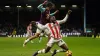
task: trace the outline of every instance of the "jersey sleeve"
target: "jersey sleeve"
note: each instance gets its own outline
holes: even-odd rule
[[[47,23],[44,27],[43,25],[43,29],[47,29]]]
[[[47,29],[47,25],[41,26],[41,28],[38,24],[37,22],[36,27],[41,30],[42,29]]]
[[[40,4],[37,8],[42,12],[46,11],[45,10],[45,8],[43,8],[43,4]]]
[[[52,16],[56,13],[51,13],[50,16]]]
[[[68,14],[66,14],[65,18],[62,20],[58,20],[56,21],[60,24],[62,24],[66,22],[68,18]]]

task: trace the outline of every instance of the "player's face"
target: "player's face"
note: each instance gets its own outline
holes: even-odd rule
[[[53,10],[55,7],[55,5],[53,5],[52,8]]]
[[[32,24],[29,25],[32,26]]]
[[[48,10],[50,10],[50,8],[48,7],[45,8]]]
[[[46,19],[49,19],[50,17],[50,15],[48,13]]]
[[[53,6],[51,6],[50,5],[49,10],[53,9]]]
[[[51,7],[50,5],[50,10],[55,8],[55,5],[53,3]]]
[[[55,16],[51,16],[50,19],[53,24],[54,22],[55,24],[56,20]]]
[[[45,8],[48,10],[51,10],[52,8],[52,6],[50,6]]]

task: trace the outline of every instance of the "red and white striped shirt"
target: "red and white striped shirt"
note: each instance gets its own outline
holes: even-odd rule
[[[60,26],[57,21],[54,25],[54,23],[47,23],[47,26],[49,30],[51,33],[51,37],[55,37],[53,38],[58,39],[63,38],[61,36],[60,30]]]
[[[55,25],[54,23],[48,23],[44,26],[40,26],[45,29],[45,28],[49,29],[50,33],[51,32],[50,36],[51,34],[51,37],[55,37],[53,38],[58,39],[62,38],[60,31],[60,24],[62,24],[66,22],[68,18],[68,14],[66,14],[65,18],[62,20],[56,20],[56,21]],[[37,27],[39,28],[38,25]]]

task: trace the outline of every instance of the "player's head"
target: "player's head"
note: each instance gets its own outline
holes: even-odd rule
[[[29,26],[32,26],[32,23],[30,23]]]
[[[55,16],[50,16],[50,22],[55,23],[56,21],[56,20]]]
[[[50,10],[54,8],[55,6],[52,2],[48,2],[46,6],[46,8],[48,8]]]

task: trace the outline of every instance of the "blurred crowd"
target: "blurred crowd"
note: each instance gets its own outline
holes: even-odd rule
[[[0,33],[6,33],[8,35],[18,34],[22,34],[26,32],[25,29],[26,31],[26,27],[23,25],[19,25],[19,27],[15,27],[18,25],[7,23],[3,24],[0,24]]]
[[[27,30],[28,29],[26,29],[28,24],[19,24],[19,26],[14,24],[8,23],[4,23],[6,24],[0,24],[0,35],[22,35],[26,34]],[[82,28],[76,28],[70,27],[72,28],[67,28],[63,26],[62,28],[61,26],[61,33],[81,33],[81,35],[84,35],[84,32]],[[89,30],[91,31],[87,31],[88,36],[89,35],[94,35],[92,34],[97,35],[99,33],[98,29],[94,28],[92,29]],[[36,31],[36,27],[34,26],[31,28],[33,29],[32,32],[35,33]],[[85,35],[86,35],[86,34],[85,33]]]
[[[6,33],[6,35],[21,35],[25,34],[27,30],[26,31],[27,25],[19,25],[19,27],[16,26],[18,25],[7,23],[3,24],[0,24],[0,33]],[[80,29],[70,28],[71,29],[65,28],[63,29],[61,29],[61,33],[82,33],[84,32]],[[34,26],[31,28],[33,29],[32,32],[35,33],[36,31],[36,27]]]

